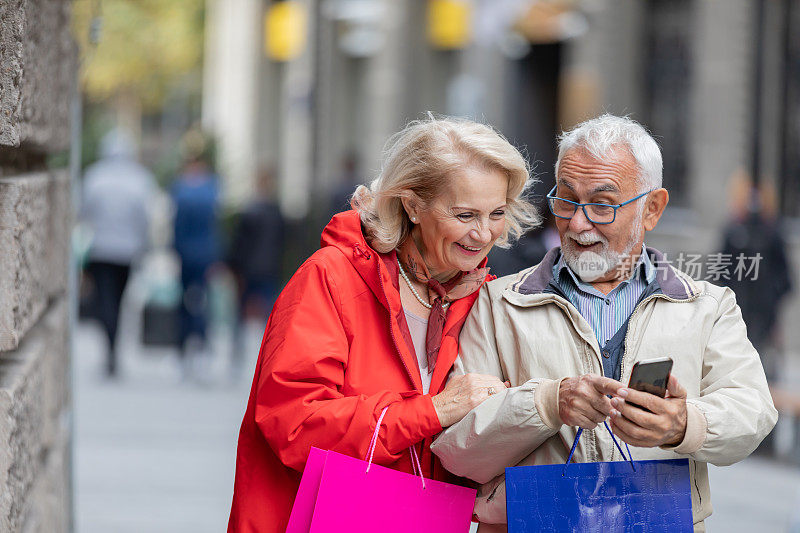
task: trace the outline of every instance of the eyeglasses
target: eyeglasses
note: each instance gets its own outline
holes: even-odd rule
[[[595,224],[610,224],[615,221],[617,209],[633,202],[655,190],[654,188],[620,204],[588,203],[579,203],[564,199],[554,196],[557,186],[554,186],[552,190],[546,195],[551,212],[558,218],[565,219],[571,219],[580,207],[588,220]]]

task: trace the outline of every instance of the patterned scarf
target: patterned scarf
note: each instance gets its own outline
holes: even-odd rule
[[[433,304],[427,326],[426,341],[426,352],[428,364],[428,372],[432,375],[441,345],[445,320],[445,311],[443,304],[462,298],[478,290],[481,286],[489,271],[489,267],[477,268],[468,272],[460,272],[444,283],[432,278],[413,237],[409,236],[397,248],[397,259],[402,263],[403,269],[409,277],[427,285],[429,301]]]

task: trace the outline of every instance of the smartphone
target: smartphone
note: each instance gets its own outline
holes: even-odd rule
[[[650,360],[636,362],[633,367],[629,381],[628,387],[637,390],[653,394],[662,398],[666,397],[667,388],[667,384],[673,364],[673,360],[668,357],[664,357]]]

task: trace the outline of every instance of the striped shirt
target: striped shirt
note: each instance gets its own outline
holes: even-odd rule
[[[643,245],[641,253],[629,279],[625,280],[606,295],[596,289],[591,285],[580,280],[568,266],[562,254],[553,268],[553,278],[564,293],[591,327],[601,348],[605,346],[626,322],[647,287],[656,278],[656,271]]]

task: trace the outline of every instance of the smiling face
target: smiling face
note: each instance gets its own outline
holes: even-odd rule
[[[577,275],[587,282],[606,282],[624,279],[628,271],[620,265],[629,265],[638,254],[643,242],[645,229],[651,229],[646,212],[650,197],[646,196],[617,210],[615,222],[608,224],[595,224],[588,220],[582,210],[578,209],[570,220],[555,218],[562,245],[562,252],[567,263]],[[636,160],[626,148],[617,147],[605,158],[597,159],[583,149],[575,148],[566,153],[562,159],[558,170],[556,196],[579,203],[593,203],[620,204],[644,192],[638,184]],[[663,209],[661,205],[658,217]]]
[[[448,185],[442,193],[432,201],[426,204],[407,199],[402,200],[406,211],[415,224],[412,234],[431,275],[441,281],[445,281],[460,271],[471,271],[479,265],[505,230],[508,177],[497,169],[467,168],[450,177]]]

